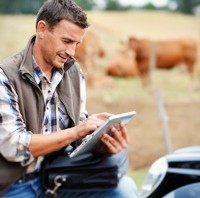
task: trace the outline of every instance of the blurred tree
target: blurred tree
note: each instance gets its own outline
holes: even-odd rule
[[[0,14],[36,14],[38,10],[45,0],[30,0],[32,1],[24,0],[0,0]],[[176,4],[175,9],[175,11],[177,11],[189,14],[193,14],[195,12],[193,11],[196,6],[200,6],[200,0],[169,0],[169,2],[172,2]],[[120,2],[119,0],[103,0],[103,4],[105,5],[104,10],[123,10],[138,9],[138,8],[131,6],[132,5],[127,6],[123,6]],[[98,4],[96,0],[74,0],[77,4],[85,10],[101,9],[100,8],[100,4]],[[145,9],[150,10],[159,9],[161,8],[156,8],[153,4],[149,3],[139,8],[140,9]]]
[[[170,2],[175,2],[177,4],[176,11],[182,12],[186,14],[192,14],[194,13],[194,9],[196,6],[200,6],[200,0],[170,0]]]
[[[33,0],[29,1],[25,0],[0,0],[0,13],[3,14],[36,14],[41,5],[43,4],[44,0]]]
[[[0,14],[36,14],[38,10],[41,6],[45,0],[30,0],[32,1],[26,0],[0,0]],[[96,7],[97,7],[97,2],[96,4],[95,0],[74,0],[77,4],[85,10],[90,10]]]
[[[118,0],[108,0],[106,1],[105,10],[120,10],[121,6]]]
[[[132,8],[129,6],[124,6],[118,1],[120,0],[106,0],[105,3],[105,10],[127,10]]]
[[[155,10],[153,11],[158,10],[168,10],[168,7],[167,6],[163,6],[159,7],[156,6],[152,3],[148,3],[142,7],[142,9],[149,10]]]
[[[95,0],[74,0],[82,9],[87,10],[91,10],[95,8],[96,6],[97,8],[97,2],[96,4]]]
[[[145,4],[143,8],[147,10],[153,10],[158,9],[154,6],[155,5],[151,3],[147,3],[146,6]]]

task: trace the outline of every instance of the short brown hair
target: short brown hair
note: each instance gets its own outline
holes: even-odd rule
[[[36,27],[40,20],[44,20],[48,25],[51,30],[57,23],[58,23],[63,19],[65,19],[72,22],[76,24],[80,27],[82,28],[86,28],[90,26],[89,25],[87,21],[87,16],[85,12],[72,0],[46,0],[43,5],[40,9],[37,16],[36,23]]]

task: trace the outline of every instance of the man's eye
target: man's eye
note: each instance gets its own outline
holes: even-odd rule
[[[69,44],[73,41],[68,40],[64,40],[62,41],[66,44]]]

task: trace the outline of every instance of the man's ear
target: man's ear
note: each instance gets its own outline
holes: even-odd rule
[[[39,37],[39,38],[43,38],[44,37],[44,33],[45,33],[48,27],[47,26],[46,22],[42,20],[38,22],[37,27],[37,33]]]

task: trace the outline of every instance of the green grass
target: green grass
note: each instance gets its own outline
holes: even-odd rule
[[[137,186],[139,191],[141,191],[141,188],[143,183],[148,170],[147,168],[143,168],[141,169],[136,170],[132,171],[130,171],[129,170],[128,175],[132,177],[135,182]]]

